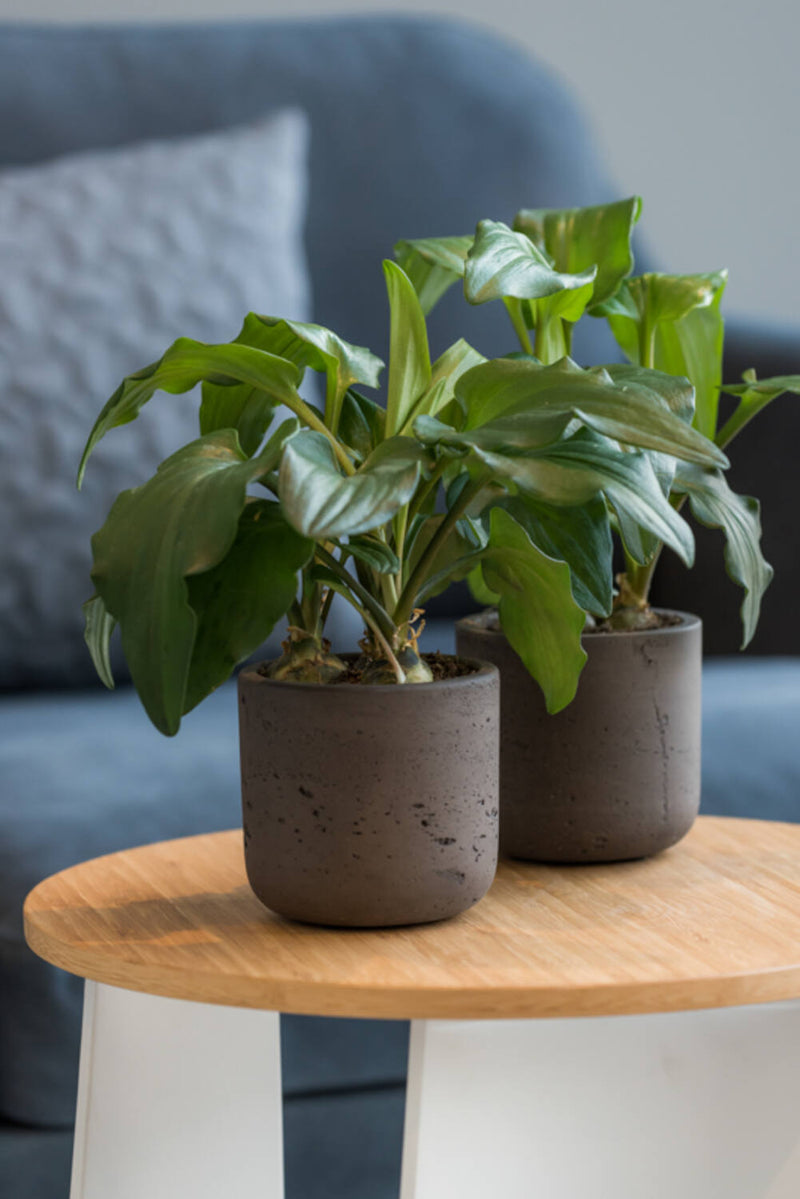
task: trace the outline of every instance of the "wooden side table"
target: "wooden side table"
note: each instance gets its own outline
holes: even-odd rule
[[[800,826],[705,817],[680,846],[648,862],[573,868],[504,863],[488,898],[461,917],[443,924],[388,931],[327,930],[289,923],[263,910],[246,886],[239,831],[153,845],[85,863],[46,880],[30,894],[25,909],[28,942],[41,957],[87,979],[72,1199],[280,1199],[283,1190],[278,1012],[413,1019],[401,1199],[798,1199],[800,1175]]]

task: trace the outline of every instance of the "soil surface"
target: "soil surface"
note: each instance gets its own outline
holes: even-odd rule
[[[449,653],[441,653],[437,650],[433,653],[423,653],[422,658],[429,665],[434,682],[439,682],[444,679],[461,679],[464,675],[477,674],[477,668]],[[360,683],[363,672],[371,663],[368,658],[361,656],[348,659],[347,655],[341,656],[348,669],[332,682],[336,687],[339,683]]]
[[[477,668],[457,657],[452,655],[446,655],[438,651],[431,653],[427,653],[420,655],[432,671],[434,681],[438,681],[471,675],[477,672]],[[334,685],[345,684],[360,684],[362,680],[362,673],[370,664],[370,660],[363,656],[352,657],[349,661],[346,656],[342,655],[347,667],[345,673],[334,679]]]

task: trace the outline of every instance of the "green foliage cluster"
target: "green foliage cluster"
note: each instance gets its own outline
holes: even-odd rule
[[[572,700],[585,658],[580,639],[587,618],[619,620],[645,610],[651,572],[663,544],[692,564],[693,534],[677,509],[687,496],[697,519],[725,530],[728,570],[745,589],[745,640],[751,637],[771,571],[760,554],[758,504],[729,491],[723,447],[780,390],[800,391],[800,377],[726,387],[740,399],[732,418],[717,428],[723,329],[719,306],[726,275],[632,277],[631,235],[641,204],[635,198],[593,209],[520,212],[513,226],[482,220],[474,236],[401,241],[384,268],[390,315],[390,354],[385,408],[363,392],[378,386],[382,360],[321,326],[250,314],[233,343],[212,346],[181,338],[157,362],[126,378],[99,415],[84,452],[79,480],[93,447],[112,428],[132,421],[155,392],[185,393],[202,384],[199,437],[165,461],[150,481],[119,496],[93,542],[95,595],[85,604],[87,641],[102,679],[110,686],[109,637],[117,624],[135,686],[153,723],[165,734],[260,645],[287,612],[291,629],[275,676],[317,681],[333,681],[344,668],[325,642],[325,624],[334,592],[343,595],[365,622],[366,681],[412,683],[431,679],[416,648],[421,608],[456,579],[468,579],[477,598],[497,604],[502,628],[556,712]],[[461,279],[469,304],[502,300],[520,343],[519,352],[490,362],[462,339],[431,359],[425,316],[451,285]],[[570,358],[573,327],[585,315],[607,319],[629,362],[583,368]],[[301,397],[300,387],[308,369],[325,378],[324,411]],[[625,548],[626,575],[615,595],[612,564],[614,534]]]

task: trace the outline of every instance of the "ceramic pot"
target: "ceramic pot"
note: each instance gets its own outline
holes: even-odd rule
[[[700,798],[702,622],[695,616],[674,612],[680,623],[648,631],[584,634],[583,644],[588,656],[573,703],[557,715],[547,715],[542,693],[496,624],[494,614],[484,613],[457,622],[457,652],[494,662],[501,672],[501,851],[510,856],[533,861],[575,863],[616,861],[648,857],[676,843],[687,833],[697,816]]]
[[[496,870],[499,784],[499,672],[488,663],[474,663],[477,672],[452,679],[416,685],[319,685],[270,680],[252,669],[238,675],[245,858],[248,878],[255,894],[269,909],[296,920],[327,925],[365,927],[424,923],[452,916],[474,905],[488,890]]]

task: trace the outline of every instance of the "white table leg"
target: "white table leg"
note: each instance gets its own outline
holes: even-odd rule
[[[417,1021],[412,1028],[401,1199],[578,1199],[797,1199],[800,1194],[800,1002],[642,1016],[487,1022]]]
[[[71,1199],[271,1199],[283,1199],[283,1147],[278,1014],[167,999],[86,982]]]

